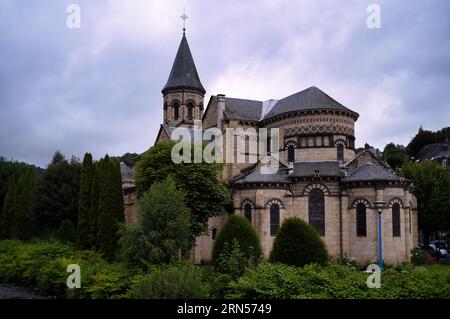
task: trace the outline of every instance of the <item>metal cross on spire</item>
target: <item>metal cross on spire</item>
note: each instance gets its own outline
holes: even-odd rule
[[[183,19],[183,35],[185,34],[186,26],[185,27],[186,21],[189,17],[185,14],[185,10],[182,16],[179,17],[182,19]]]

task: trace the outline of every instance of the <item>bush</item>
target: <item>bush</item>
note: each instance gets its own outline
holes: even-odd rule
[[[189,247],[189,242],[191,235],[191,225],[192,217],[190,211],[185,202],[185,193],[177,189],[172,178],[169,177],[163,181],[153,184],[150,189],[138,200],[138,204],[141,215],[137,223],[125,226],[122,232],[123,234],[119,242],[123,258],[130,267],[145,268],[147,264],[159,264],[177,262],[181,252],[187,251]]]
[[[56,237],[60,240],[64,242],[75,243],[77,243],[77,232],[75,227],[72,221],[67,219],[66,218],[61,224],[56,233]]]
[[[229,253],[229,248],[233,247],[233,241],[237,242],[240,250],[248,265],[256,265],[260,260],[262,252],[260,241],[256,232],[248,220],[242,216],[236,215],[231,215],[226,222],[220,229],[215,240],[212,253],[212,261],[217,268],[220,255]]]
[[[236,279],[243,275],[245,271],[246,266],[248,266],[248,263],[244,255],[241,251],[239,242],[234,238],[230,246],[228,242],[225,243],[223,251],[218,258],[217,263],[216,270],[221,273],[229,275],[232,279]]]
[[[0,241],[0,282],[9,283],[38,288],[42,294],[56,296],[60,298],[122,298],[130,286],[129,273],[121,264],[110,264],[97,253],[92,251],[77,251],[70,245],[55,241],[35,241],[26,243],[12,240],[8,241]],[[67,289],[66,282],[69,273],[66,272],[68,264],[79,264],[81,269],[81,289]]]
[[[366,282],[369,274],[345,265],[340,265],[331,263],[326,266],[322,266],[315,264],[308,265],[302,268],[278,264],[262,263],[257,268],[248,270],[238,281],[229,284],[227,298],[268,299],[290,299],[295,298],[308,299],[312,298],[343,299],[367,298],[374,299],[389,299],[404,298],[408,299],[429,298],[450,298],[450,273],[447,268],[417,267],[405,264],[400,267],[384,269],[381,276],[381,288],[368,288]]]
[[[307,264],[314,263],[323,264],[327,262],[328,258],[328,254],[325,245],[321,239],[319,234],[315,228],[299,218],[293,217],[285,219],[275,239],[269,260],[274,263],[279,262],[288,265],[297,266],[301,267]]]
[[[147,274],[143,275],[139,275],[134,278],[132,286],[128,294],[128,298],[139,299],[201,299],[208,298],[209,294],[209,287],[203,280],[202,274],[199,268],[194,265],[183,265],[159,267],[153,269]]]
[[[429,265],[434,263],[433,258],[428,252],[420,248],[417,247],[411,250],[411,263],[415,264],[416,265],[423,265],[427,264]]]

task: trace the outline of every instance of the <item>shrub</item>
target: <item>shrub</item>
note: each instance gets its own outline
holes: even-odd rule
[[[131,288],[128,294],[128,298],[141,299],[203,299],[209,297],[209,287],[203,280],[202,274],[199,268],[194,265],[183,265],[159,267],[152,269],[148,274],[135,276]]]
[[[416,247],[415,248],[411,250],[411,262],[416,265],[434,264],[433,263],[433,257],[426,251],[420,248]]]
[[[141,217],[137,223],[125,226],[122,232],[123,235],[119,242],[122,256],[129,266],[145,268],[146,264],[160,264],[178,261],[180,253],[188,250],[191,233],[190,229],[192,217],[190,211],[185,202],[185,193],[177,189],[172,178],[169,177],[163,181],[155,183],[138,201]]]
[[[51,260],[45,263],[39,270],[37,278],[37,285],[39,289],[43,294],[48,295],[60,297],[64,297],[66,293],[67,288],[66,283],[67,276],[70,275],[66,271],[68,265],[77,262],[61,257],[54,260]]]
[[[97,253],[92,251],[77,251],[70,245],[55,241],[35,241],[26,243],[10,240],[12,241],[0,241],[0,282],[17,284],[29,287],[37,287],[43,294],[56,296],[60,298],[122,298],[130,286],[129,273],[121,264],[110,264]],[[81,289],[68,289],[66,285],[67,276],[70,274],[66,272],[68,264],[79,264],[81,269]]]
[[[243,275],[245,271],[246,266],[248,266],[247,261],[244,255],[241,251],[239,242],[234,238],[230,246],[228,242],[225,243],[223,251],[218,258],[217,263],[216,270],[221,273],[230,275],[231,279],[236,279]]]
[[[256,265],[260,260],[262,252],[260,241],[256,232],[248,220],[242,216],[236,215],[231,215],[225,224],[220,228],[213,246],[212,257],[213,262],[216,267],[219,259],[222,254],[226,254],[228,249],[233,246],[233,241],[237,242],[240,250],[246,260],[248,265]]]
[[[314,264],[308,265],[302,268],[278,264],[263,263],[254,269],[250,269],[238,280],[229,284],[227,298],[268,299],[286,299],[299,298],[303,299],[318,298],[336,299],[373,298],[389,299],[398,298],[414,299],[421,298],[450,298],[450,273],[447,268],[443,269],[428,267],[417,267],[405,264],[400,267],[384,269],[381,276],[381,288],[368,288],[366,284],[368,274],[345,265],[341,265],[330,263],[326,266]]]
[[[285,219],[275,239],[271,253],[269,258],[270,262],[278,262],[294,266],[303,266],[310,263],[314,263],[323,264],[327,262],[328,258],[328,254],[325,245],[321,239],[319,234],[314,227],[310,225],[298,218],[294,217]]]

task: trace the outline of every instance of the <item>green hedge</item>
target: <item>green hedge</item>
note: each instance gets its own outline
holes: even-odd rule
[[[231,215],[225,224],[220,228],[214,243],[212,254],[213,263],[216,265],[220,257],[226,250],[231,248],[234,240],[238,242],[240,251],[243,253],[244,258],[252,264],[257,264],[261,258],[262,250],[260,240],[255,230],[247,219],[239,215]]]
[[[130,276],[121,264],[107,262],[97,253],[90,251],[79,251],[69,244],[65,244],[57,241],[45,241],[23,242],[12,240],[0,241],[0,282],[16,284],[28,287],[35,287],[44,295],[62,298],[117,298],[124,297],[131,283]],[[79,264],[81,269],[81,289],[67,289],[66,284],[67,277],[71,274],[66,272],[68,264]]]
[[[425,266],[415,266],[408,264],[384,268],[381,277],[381,288],[368,288],[366,284],[368,274],[351,266],[332,263],[322,266],[315,264],[307,265],[302,268],[281,264],[261,263],[255,268],[246,270],[245,274],[235,281],[214,271],[212,267],[200,267],[182,264],[153,268],[147,273],[130,273],[122,263],[108,263],[99,254],[92,251],[81,251],[68,244],[64,244],[56,241],[37,241],[24,243],[12,241],[0,241],[0,282],[38,288],[42,294],[56,296],[60,298],[198,298],[216,297],[237,298],[350,298],[443,298],[450,299],[450,266],[441,265]],[[82,289],[67,289],[66,284],[67,274],[66,269],[68,264],[80,264],[82,276]]]
[[[301,219],[296,217],[291,217],[285,219],[278,232],[273,245],[269,260],[274,263],[279,262],[287,265],[298,266],[303,266],[312,263],[325,264],[328,260],[328,253],[325,245],[316,229]]]
[[[134,299],[202,299],[210,297],[210,286],[205,282],[203,273],[198,267],[191,264],[186,264],[182,263],[171,266],[163,266],[150,269],[149,273],[135,277],[131,288],[128,293],[128,297]]]
[[[276,299],[311,298],[324,298],[328,299],[341,298],[345,299],[366,298],[386,298],[390,299],[405,298],[415,299],[420,298],[450,298],[450,267],[444,266],[440,268],[418,267],[405,265],[393,268],[389,267],[383,270],[381,277],[381,288],[368,288],[366,284],[368,274],[354,268],[345,265],[331,264],[326,266],[310,265],[301,268],[278,264],[262,263],[256,269],[250,270],[236,282],[230,283],[227,298],[272,298]]]

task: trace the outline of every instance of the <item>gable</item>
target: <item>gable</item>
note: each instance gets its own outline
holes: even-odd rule
[[[389,169],[391,169],[389,165],[386,163],[377,158],[372,152],[368,150],[364,150],[356,155],[352,159],[345,163],[344,164],[345,169],[351,172],[360,167],[366,164],[372,164],[380,168]]]

